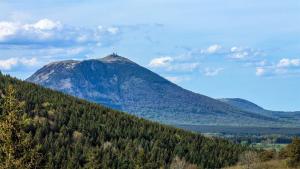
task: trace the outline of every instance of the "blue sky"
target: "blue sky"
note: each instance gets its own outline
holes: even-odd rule
[[[24,79],[45,64],[53,61],[71,59],[81,60],[91,58],[99,58],[114,52],[126,57],[148,68],[187,89],[216,98],[231,97],[245,98],[269,109],[278,110],[300,110],[300,94],[299,90],[300,78],[300,1],[296,0],[243,0],[153,0],[149,1],[131,0],[91,0],[87,1],[75,0],[64,1],[58,0],[25,1],[9,0],[1,0],[0,5],[0,71]]]

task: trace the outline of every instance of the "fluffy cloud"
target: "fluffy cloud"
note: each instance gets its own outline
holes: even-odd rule
[[[6,59],[0,60],[0,69],[5,70],[9,70],[16,66],[20,66],[18,65],[25,66],[33,66],[37,64],[37,59],[35,58],[29,58],[31,59],[23,58],[8,58],[10,59]]]
[[[292,67],[299,67],[300,65],[300,59],[292,59],[285,58],[281,59],[277,65],[277,67],[281,68]]]
[[[177,58],[182,57],[180,58],[187,59],[194,59],[192,60],[199,59],[209,59],[209,56],[216,55],[220,59],[229,60],[227,59],[232,60],[240,62],[252,63],[261,61],[263,56],[265,56],[265,54],[263,51],[251,48],[243,47],[239,47],[235,46],[231,47],[224,47],[218,44],[214,44],[206,48],[203,48],[189,49],[189,51],[178,56]],[[212,59],[214,59],[213,56]]]
[[[183,61],[177,58],[166,56],[168,57],[160,57],[152,59],[148,65],[151,68],[161,68],[165,70],[165,71],[172,72],[182,73],[183,72],[191,72],[198,68],[199,67],[199,63],[195,62],[181,62]]]
[[[43,19],[33,24],[26,24],[23,26],[25,30],[31,30],[29,29],[38,30],[47,30],[60,29],[62,28],[62,24],[58,21],[54,21],[47,19]]]
[[[245,48],[239,47],[233,46],[235,47],[231,47],[229,51],[229,56],[231,59],[242,60],[250,61],[251,60],[257,60],[255,59],[259,56],[263,56],[264,55],[262,51],[257,50],[249,48]]]
[[[300,59],[296,59],[282,58],[276,63],[274,63],[266,64],[262,66],[256,67],[256,75],[259,76],[281,76],[300,75]]]
[[[215,76],[219,74],[219,73],[225,69],[221,68],[205,68],[204,73],[205,76]]]
[[[188,49],[190,50],[185,53],[175,56],[160,57],[152,59],[148,65],[149,67],[154,68],[163,73],[180,74],[195,72],[201,72],[205,76],[216,76],[220,74],[225,68],[212,68],[219,62],[231,62],[233,61],[248,67],[255,68],[257,76],[268,76],[275,72],[276,72],[278,74],[284,74],[286,71],[275,66],[277,69],[275,71],[274,64],[270,65],[269,61],[266,60],[265,55],[263,51],[251,48],[234,46],[230,47],[224,47],[218,44],[213,44],[206,48]],[[290,66],[299,64],[299,60],[294,59],[292,60],[285,60],[281,61],[280,65]],[[222,66],[221,64],[217,66]],[[215,56],[217,57],[210,57]],[[175,79],[172,80],[175,81]]]
[[[119,32],[119,27],[99,27],[94,29],[75,27],[64,25],[61,22],[48,19],[42,19],[34,23],[28,23],[24,24],[15,22],[0,22],[0,45],[27,46],[40,46],[44,48],[47,47],[67,47],[85,45],[93,45],[100,44],[105,46],[110,44],[117,40],[116,36]]]
[[[8,58],[10,59],[0,60],[0,69],[7,70],[9,70],[18,63],[17,59],[15,58]]]
[[[161,57],[155,58],[150,61],[148,65],[151,68],[160,68],[157,70],[162,71],[165,73],[169,72],[174,73],[184,73],[199,72],[204,72],[203,74],[206,76],[215,76],[219,74],[223,69],[224,68],[215,68],[217,69],[209,68],[201,68],[200,63],[204,63],[209,60],[213,60],[217,58],[215,57],[207,57],[210,55],[216,55],[220,56],[220,59],[225,59],[225,55],[229,53],[219,44],[213,44],[206,48],[194,49],[180,55],[170,57],[170,56],[165,57]]]
[[[8,22],[0,22],[0,41],[6,40],[4,39],[15,34],[18,28],[16,24]]]
[[[259,76],[263,76],[264,75],[266,71],[265,72],[265,68],[261,67],[257,67],[256,70],[256,75]]]
[[[164,67],[169,66],[172,61],[175,60],[171,57],[167,56],[165,57],[161,57],[152,59],[149,64],[150,67]]]
[[[205,49],[202,49],[201,52],[203,54],[214,54],[218,52],[222,49],[222,46],[217,44],[213,44],[215,45],[212,45]]]
[[[119,32],[119,28],[117,27],[110,27],[106,29],[108,30],[107,31],[111,33],[112,34],[117,34]]]

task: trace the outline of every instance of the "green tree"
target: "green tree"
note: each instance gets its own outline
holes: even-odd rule
[[[13,87],[9,85],[6,92],[2,105],[2,113],[0,119],[0,169],[28,169],[37,168],[39,161],[39,155],[37,149],[39,148],[33,148],[33,145],[31,141],[31,135],[25,132],[24,129],[26,120],[25,116],[22,116],[24,103],[19,102],[15,97],[15,91]]]
[[[292,143],[287,146],[287,153],[289,158],[288,161],[287,160],[289,166],[292,167],[300,166],[300,139],[298,138],[294,138],[292,142]]]
[[[87,158],[87,162],[85,166],[86,169],[100,169],[102,168],[101,159],[102,159],[101,154],[100,147],[98,147],[94,149],[89,152],[88,151]]]

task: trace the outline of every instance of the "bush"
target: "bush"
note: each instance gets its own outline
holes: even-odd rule
[[[185,161],[187,160],[183,159],[180,159],[177,155],[174,160],[173,158],[173,160],[171,164],[170,169],[197,169],[199,168],[195,165],[191,164]]]
[[[279,159],[287,159],[288,157],[288,155],[287,148],[283,148],[279,151],[278,155]]]
[[[287,146],[287,151],[288,159],[287,163],[289,167],[295,167],[300,166],[300,139],[298,138],[294,138],[291,144]]]
[[[240,155],[239,159],[239,163],[243,166],[243,169],[259,169],[260,167],[261,161],[260,161],[258,153],[253,151],[248,151],[244,152],[244,153]]]
[[[268,161],[274,158],[275,158],[276,154],[276,151],[274,150],[264,150],[266,151],[262,151],[260,154],[260,160],[264,162],[264,161]]]

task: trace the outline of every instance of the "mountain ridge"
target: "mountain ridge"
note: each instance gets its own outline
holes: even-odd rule
[[[287,123],[280,119],[238,109],[234,106],[212,98],[186,90],[155,73],[141,66],[126,58],[113,54],[100,59],[94,59],[79,61],[60,62],[44,66],[33,75],[26,80],[35,83],[85,99],[111,107],[120,110],[128,112],[141,117],[169,124],[195,124],[218,125],[247,125],[281,125]]]
[[[268,116],[270,116],[278,118],[288,118],[293,117],[299,121],[300,121],[300,111],[282,111],[268,110],[248,100],[240,98],[220,98],[222,99],[217,99],[219,100],[230,105],[242,110],[250,112],[254,112],[262,114]]]
[[[241,109],[251,111],[255,110],[256,111],[260,111],[264,110],[263,108],[252,102],[248,100],[240,98],[222,98],[220,99],[216,99],[218,100],[228,104],[232,105]]]

